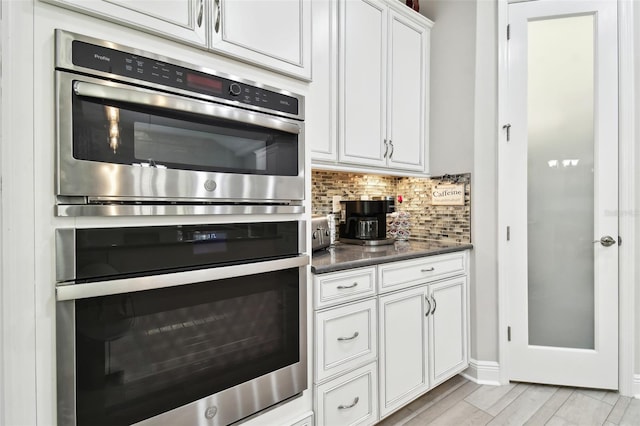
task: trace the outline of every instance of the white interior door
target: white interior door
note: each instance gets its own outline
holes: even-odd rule
[[[509,234],[504,257],[510,333],[508,369],[510,380],[599,388],[617,389],[618,385],[618,153],[617,1],[567,1],[539,0],[509,4],[508,80],[509,140],[505,146],[501,164],[509,181],[503,184],[510,199],[502,199]]]

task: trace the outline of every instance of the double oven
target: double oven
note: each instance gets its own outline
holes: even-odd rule
[[[158,425],[175,424],[228,425],[300,395],[307,387],[306,285],[309,260],[306,249],[304,146],[304,98],[293,93],[145,51],[64,31],[56,30],[56,217],[101,217],[99,227],[71,226],[56,228],[56,329],[58,425]],[[143,216],[128,224],[124,217]]]

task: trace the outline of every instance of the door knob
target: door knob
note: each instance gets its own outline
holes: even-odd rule
[[[595,243],[600,243],[602,246],[607,247],[614,245],[616,242],[616,240],[610,236],[608,235],[604,236],[601,239],[593,241]]]

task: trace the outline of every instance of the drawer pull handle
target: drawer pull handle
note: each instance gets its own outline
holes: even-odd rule
[[[358,337],[359,336],[359,332],[356,331],[351,337],[338,337],[337,340],[340,341],[345,341],[352,340]]]
[[[432,294],[431,298],[433,302],[433,311],[432,309],[431,314],[435,314],[437,306],[437,303],[435,298]]]
[[[355,397],[355,398],[352,404],[346,405],[339,405],[337,408],[340,410],[352,408],[359,402],[359,397]]]
[[[426,272],[432,272],[436,269],[433,267],[428,267],[430,268],[421,269],[421,272],[425,273]]]
[[[355,288],[358,284],[359,283],[355,282],[353,284],[346,286],[341,285],[337,286],[337,289],[346,289]]]

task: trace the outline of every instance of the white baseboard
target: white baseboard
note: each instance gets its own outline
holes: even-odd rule
[[[497,362],[489,361],[480,361],[471,359],[469,363],[469,367],[461,373],[462,376],[476,383],[484,385],[500,385],[500,367]]]
[[[633,396],[637,399],[640,399],[640,374],[635,374],[633,378],[632,391]]]

